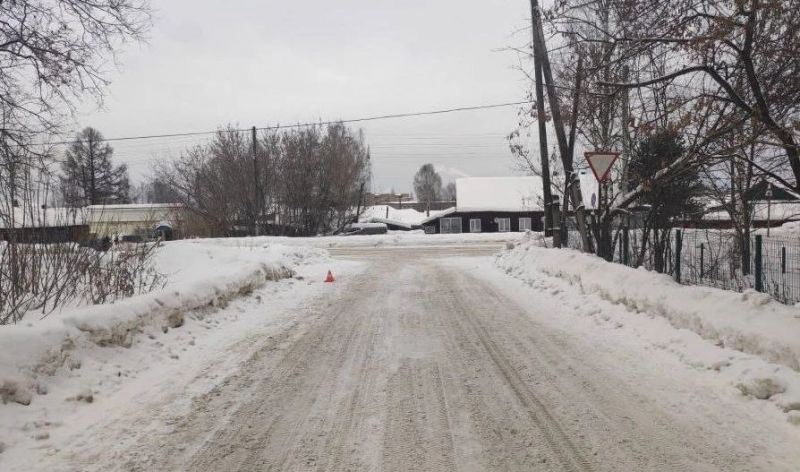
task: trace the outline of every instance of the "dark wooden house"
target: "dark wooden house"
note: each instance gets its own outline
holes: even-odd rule
[[[423,220],[422,225],[426,233],[436,234],[461,233],[514,232],[530,230],[541,232],[544,228],[544,216],[542,192],[542,180],[538,177],[477,177],[456,179],[457,195],[456,206]]]

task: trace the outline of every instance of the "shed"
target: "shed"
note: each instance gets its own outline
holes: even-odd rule
[[[89,224],[91,233],[98,237],[111,237],[138,236],[144,239],[152,238],[157,232],[164,235],[164,228],[169,227],[172,231],[184,218],[184,207],[180,204],[119,204],[117,205],[93,205],[86,208],[86,217]]]
[[[40,208],[28,204],[11,208],[8,215],[0,219],[0,240],[13,241],[24,243],[49,243],[82,242],[89,239],[89,228],[85,221],[83,209],[74,208],[65,208],[41,206]]]

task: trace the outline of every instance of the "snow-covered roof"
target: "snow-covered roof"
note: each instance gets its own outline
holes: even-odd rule
[[[367,207],[360,217],[360,221],[384,223],[411,229],[425,222],[430,221],[443,214],[444,210],[430,210],[430,217],[426,217],[426,213],[418,211],[413,208],[396,209],[387,205],[376,205]]]
[[[394,226],[407,229],[409,230],[413,229],[413,225],[409,223],[398,220],[386,219],[387,218],[372,217],[367,220],[368,223],[378,223],[383,224],[389,226]]]
[[[4,229],[9,227],[16,228],[35,228],[54,227],[73,226],[85,224],[86,219],[84,210],[80,208],[54,207],[42,209],[22,206],[13,208],[10,215],[0,215],[0,229]]]
[[[457,204],[456,209],[461,212],[488,211],[543,211],[543,185],[540,177],[532,176],[523,177],[473,177],[456,179],[457,197]]]
[[[182,208],[184,204],[176,203],[157,203],[153,204],[121,204],[99,205],[92,205],[85,207],[91,211],[120,210],[152,210],[169,209]]]
[[[352,229],[357,229],[378,228],[385,228],[386,226],[385,224],[381,223],[375,223],[369,222],[367,223],[361,222],[357,223],[352,223],[346,226]]]
[[[381,219],[404,223],[408,225],[418,225],[425,217],[425,212],[420,212],[413,208],[408,208],[396,209],[387,205],[375,205],[366,207],[360,217],[360,221],[371,221],[377,219]]]
[[[87,221],[93,224],[102,223],[143,222],[155,222],[165,220],[169,221],[175,218],[183,207],[183,204],[121,204],[117,205],[94,205],[86,207],[87,215]]]
[[[752,214],[751,216],[754,221],[766,221],[769,219],[773,221],[777,221],[800,220],[800,201],[779,201],[769,204],[765,201],[752,202]],[[730,215],[728,211],[722,210],[714,210],[703,215],[703,219],[709,221],[730,221]]]
[[[431,212],[431,216],[424,219],[419,223],[422,225],[431,222],[441,217],[446,216],[453,213],[457,211],[457,207],[452,207],[445,210],[441,210],[436,212]]]
[[[800,200],[800,194],[799,194],[792,188],[787,186],[780,182],[774,181],[770,181],[770,183],[773,187],[778,188],[784,191],[793,197],[797,200]]]

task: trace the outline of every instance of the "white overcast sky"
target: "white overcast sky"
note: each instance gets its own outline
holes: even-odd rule
[[[103,110],[88,109],[78,116],[79,126],[96,126],[107,138],[211,130],[228,123],[244,127],[351,118],[523,100],[527,85],[521,74],[513,68],[518,62],[514,53],[500,51],[503,47],[524,45],[527,40],[528,0],[294,0],[274,3],[255,0],[152,0],[156,18],[147,44],[127,46],[119,56],[120,70],[109,75],[112,81]],[[515,170],[504,136],[516,126],[516,107],[495,110],[456,113],[433,117],[397,119],[360,124],[372,149],[375,190],[409,191],[415,169],[429,161],[442,168],[445,181],[458,176],[510,175]],[[175,158],[185,146],[198,142],[198,137],[115,143],[117,158],[128,163],[134,180],[146,173],[152,160]]]

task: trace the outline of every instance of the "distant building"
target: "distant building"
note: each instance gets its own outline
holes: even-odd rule
[[[427,202],[421,202],[415,199],[409,194],[405,193],[397,194],[392,193],[382,194],[378,194],[366,193],[364,200],[364,206],[368,207],[385,205],[395,209],[414,209],[421,212],[425,212],[428,208]],[[434,201],[430,203],[430,211],[441,210],[455,206],[456,202],[448,200]]]
[[[456,206],[423,220],[421,224],[427,233],[452,233],[513,232],[530,230],[542,231],[544,226],[543,187],[541,178],[533,176],[524,177],[479,177],[461,178],[456,180],[457,194]]]
[[[427,217],[425,212],[422,212],[410,207],[405,207],[401,209],[396,208],[390,205],[381,205],[377,206],[369,206],[364,208],[359,220],[362,222],[377,223],[381,223],[386,225],[390,231],[408,231],[422,228],[421,221]],[[431,211],[431,215],[439,214],[439,211]]]
[[[85,212],[79,208],[68,208],[58,207],[52,208],[45,206],[39,207],[24,204],[12,208],[7,217],[0,218],[0,240],[13,241],[23,243],[48,243],[81,242],[89,239],[89,227],[85,220]]]
[[[800,194],[782,185],[762,180],[752,186],[744,196],[751,209],[751,225],[756,228],[770,226],[775,227],[791,221],[800,221]],[[708,228],[728,229],[733,227],[729,212],[725,210],[723,206],[718,205],[709,209],[700,221],[687,223],[687,225]],[[771,197],[768,197],[768,189],[771,189]]]
[[[179,225],[184,219],[184,210],[182,204],[122,204],[120,205],[94,205],[83,208],[35,208],[23,205],[15,208],[9,217],[0,219],[0,240],[34,243],[82,242],[107,238],[111,240],[144,240],[160,237],[166,240],[173,239]]]
[[[177,227],[184,218],[184,208],[182,204],[121,204],[119,205],[93,205],[86,208],[86,220],[89,225],[90,232],[95,238],[144,239],[160,236],[168,240],[173,238]]]
[[[366,193],[364,196],[364,200],[363,204],[366,206],[389,205],[387,204],[396,205],[400,205],[404,202],[412,201],[411,195],[406,193],[394,194],[396,193],[381,193],[383,194]]]

